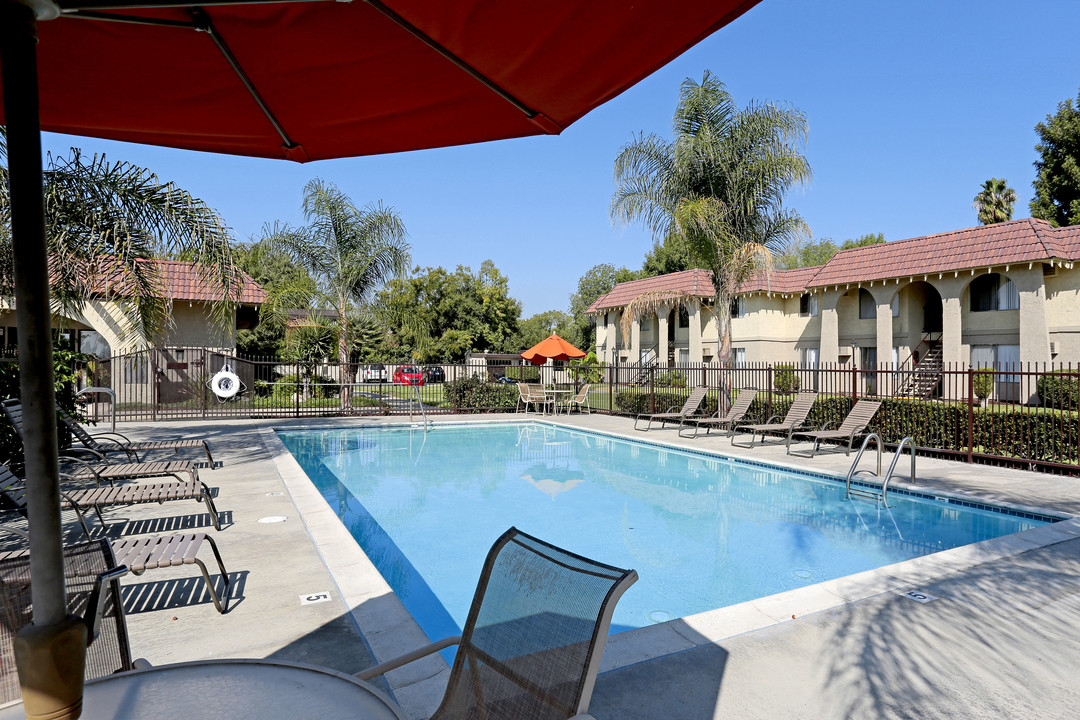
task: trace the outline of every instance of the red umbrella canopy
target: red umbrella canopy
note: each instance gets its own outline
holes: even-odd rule
[[[231,4],[202,3],[197,7],[149,7],[181,4],[170,0],[59,0],[61,18],[38,22],[40,115],[43,130],[190,149],[303,161],[421,149],[540,134],[556,134],[595,107],[611,99],[755,5],[760,0],[689,0],[674,5],[664,0],[563,0],[553,3],[494,0],[374,0],[262,3],[232,0]]]
[[[548,359],[565,360],[585,357],[586,353],[580,350],[553,332],[552,335],[528,350],[521,353],[521,357],[537,365],[543,365]]]

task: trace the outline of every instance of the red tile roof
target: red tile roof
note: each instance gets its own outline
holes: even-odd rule
[[[1057,260],[1071,261],[1080,260],[1080,225],[1055,228],[1045,221],[1029,218],[1020,220],[861,247],[840,251],[824,265],[790,270],[774,270],[767,278],[760,276],[742,285],[738,292],[800,293],[809,288],[882,280],[1030,262]],[[669,291],[674,295],[714,297],[711,272],[704,270],[690,270],[620,284],[593,302],[587,311],[591,313],[625,306],[637,296],[650,291]]]
[[[165,294],[175,301],[212,301],[220,298],[220,289],[199,274],[197,263],[184,261],[160,260],[144,260],[139,262],[155,263],[159,267]],[[242,284],[239,297],[234,299],[239,303],[248,304],[260,304],[266,301],[267,293],[254,279],[241,270],[238,270]],[[123,283],[122,277],[119,282],[102,279],[100,291],[103,295],[106,288],[116,294]]]
[[[807,283],[809,288],[989,267],[1014,263],[1043,261],[1053,259],[1071,260],[1080,258],[1080,227],[1054,228],[1044,221],[1029,218],[1010,222],[974,227],[955,231],[845,250],[838,253]]]

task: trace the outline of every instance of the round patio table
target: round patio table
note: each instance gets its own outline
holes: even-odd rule
[[[86,683],[82,719],[87,720],[188,720],[199,717],[279,719],[314,718],[349,718],[353,720],[405,720],[405,716],[386,695],[374,687],[349,675],[327,669],[292,663],[257,660],[230,659],[181,663],[101,677]],[[25,718],[22,703],[0,708],[0,720]]]
[[[558,404],[560,401],[560,396],[564,396],[568,400],[574,393],[574,391],[570,389],[564,389],[545,387],[545,394],[551,398],[552,404],[552,414],[558,414]],[[567,403],[567,414],[569,414],[569,406]]]

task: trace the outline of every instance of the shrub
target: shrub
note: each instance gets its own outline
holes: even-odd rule
[[[774,372],[774,391],[781,394],[792,394],[798,391],[801,385],[800,379],[795,372],[793,364],[776,364]]]
[[[444,396],[447,403],[458,411],[473,412],[509,410],[516,408],[519,395],[516,385],[508,383],[492,383],[475,374],[474,375],[447,382],[444,386]]]
[[[1077,410],[1080,406],[1080,373],[1075,371],[1041,375],[1038,379],[1036,386],[1041,405],[1066,410]]]
[[[993,371],[987,370],[980,370],[973,373],[972,384],[973,382],[973,394],[982,401],[993,393],[994,375]]]
[[[664,387],[685,388],[687,384],[686,374],[677,370],[671,370],[655,377],[654,384],[657,387]]]
[[[507,366],[505,369],[505,377],[516,382],[535,383],[540,382],[540,370],[538,366],[533,365],[523,366]]]

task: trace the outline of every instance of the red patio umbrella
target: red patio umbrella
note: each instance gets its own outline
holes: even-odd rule
[[[40,130],[201,150],[302,161],[443,146],[560,131],[593,108],[615,96],[755,5],[760,0],[691,0],[673,5],[663,0],[563,0],[558,3],[501,2],[496,0],[369,0],[350,2],[323,0],[207,0],[0,0],[0,81],[4,97],[0,120],[8,130],[8,158],[22,401],[27,435],[24,451],[30,494],[33,625],[45,637],[65,619],[47,263],[42,196]],[[81,674],[77,693],[58,692],[80,672],[68,666],[68,677],[39,677],[40,690],[58,689],[53,707],[26,708],[29,715],[78,716],[81,699]],[[48,670],[35,659],[34,671]]]
[[[553,332],[549,337],[527,350],[521,353],[521,357],[536,365],[544,365],[549,359],[556,360],[565,360],[585,357],[586,353],[580,350]]]

